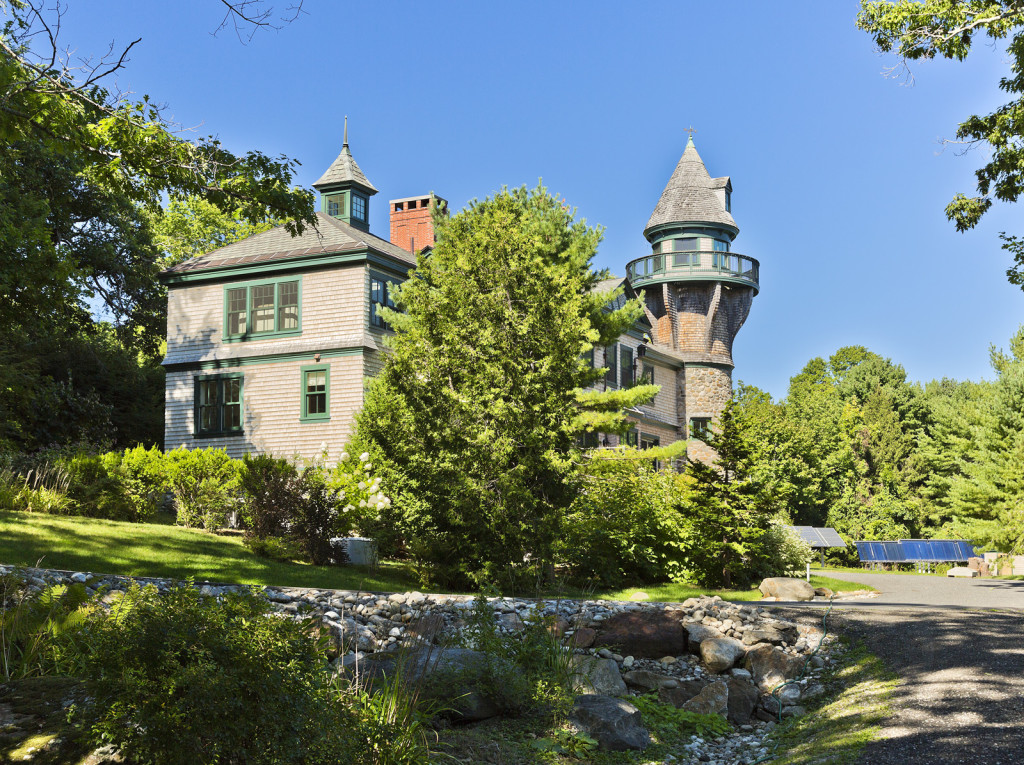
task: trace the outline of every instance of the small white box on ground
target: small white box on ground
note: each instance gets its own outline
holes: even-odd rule
[[[947,577],[958,577],[973,578],[979,576],[979,572],[975,570],[965,567],[953,567],[947,571]]]

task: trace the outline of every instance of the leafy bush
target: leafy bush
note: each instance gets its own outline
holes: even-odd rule
[[[751,561],[751,566],[757,578],[798,574],[803,572],[807,563],[813,559],[813,551],[797,532],[787,525],[782,518],[777,518],[772,521],[759,541],[759,557]]]
[[[689,711],[658,701],[655,696],[639,696],[629,699],[640,711],[645,724],[662,743],[688,742],[692,736],[711,737],[718,737],[728,732],[731,726],[725,718],[716,714],[702,714]]]
[[[335,468],[328,473],[326,479],[328,486],[337,492],[338,500],[344,503],[340,511],[346,524],[364,534],[379,527],[383,513],[391,507],[391,499],[385,495],[381,487],[381,477],[373,474],[373,464],[367,451],[356,457],[351,456],[348,451],[343,451]]]
[[[301,501],[297,502],[294,517],[290,519],[289,534],[296,542],[305,559],[314,565],[326,565],[332,561],[333,549],[330,541],[332,537],[347,535],[349,530],[341,512],[339,491],[326,485],[318,469],[308,468],[300,475],[297,487],[301,493]]]
[[[646,459],[641,462],[626,459],[594,457],[585,469],[582,491],[570,508],[558,550],[558,560],[569,567],[571,577],[576,581],[599,582],[606,586],[621,586],[630,582],[680,580],[683,576],[681,545],[688,529],[683,510],[677,499],[682,485],[687,479],[671,471],[655,471]]]
[[[133,520],[143,521],[149,519],[159,510],[167,490],[166,481],[166,465],[163,452],[155,447],[148,449],[140,446],[119,452],[108,452],[102,456],[103,463],[109,474],[115,478],[119,484],[126,500],[132,506]]]
[[[191,450],[181,447],[164,454],[167,485],[174,493],[178,524],[189,527],[200,527],[210,530],[224,527],[228,514],[238,509],[238,477],[240,461],[231,459],[223,449],[201,449]]]
[[[239,477],[239,487],[243,497],[241,515],[247,537],[263,539],[284,534],[289,520],[297,514],[297,504],[302,500],[298,485],[298,470],[286,459],[263,455],[248,455],[243,456]]]
[[[247,535],[243,542],[256,556],[282,562],[290,562],[301,558],[302,552],[292,539],[284,537],[259,537]]]
[[[62,459],[58,463],[68,476],[68,495],[71,502],[69,506],[69,514],[117,520],[140,520],[135,513],[135,507],[128,499],[118,478],[107,470],[107,462],[100,456],[81,452]]]
[[[322,645],[312,636],[309,625],[265,615],[265,603],[250,594],[226,594],[223,600],[201,597],[193,587],[183,585],[160,596],[153,588],[131,590],[125,599],[131,606],[97,616],[91,627],[91,649],[86,658],[85,672],[92,685],[92,698],[81,714],[97,744],[114,744],[129,761],[167,765],[203,763],[342,763],[369,762],[354,712],[331,682]]]

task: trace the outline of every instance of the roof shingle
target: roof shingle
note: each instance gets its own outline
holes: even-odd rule
[[[692,141],[691,137],[645,228],[645,234],[654,227],[670,223],[701,222],[718,223],[739,231],[735,221],[719,199],[714,189],[724,188],[729,182],[728,178],[711,179]]]

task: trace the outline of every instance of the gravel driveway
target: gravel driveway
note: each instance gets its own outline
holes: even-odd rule
[[[883,727],[879,739],[867,746],[858,762],[867,765],[1014,765],[1024,762],[1024,581],[975,581],[936,577],[883,574],[828,574],[832,576],[871,585],[883,592],[879,598],[837,604],[829,620],[838,633],[862,639],[902,680],[892,700],[893,713]],[[807,609],[786,607],[794,616],[809,617]]]

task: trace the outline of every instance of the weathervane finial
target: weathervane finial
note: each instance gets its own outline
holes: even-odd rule
[[[684,131],[689,133],[688,144],[691,145],[693,144],[693,134],[697,132],[691,125]]]
[[[347,114],[344,118],[344,129],[343,146],[348,146],[347,123]]]

